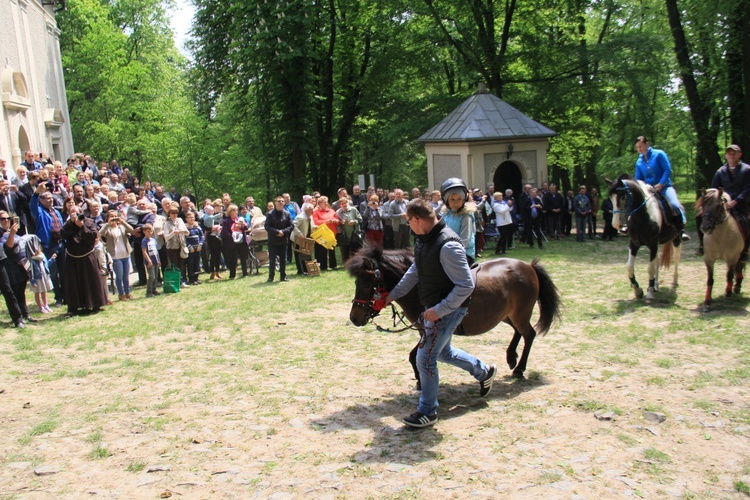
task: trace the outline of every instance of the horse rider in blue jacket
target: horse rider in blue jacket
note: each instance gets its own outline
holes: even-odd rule
[[[661,194],[672,208],[673,212],[681,214],[682,224],[681,238],[684,241],[691,239],[684,230],[686,222],[686,214],[677,197],[676,192],[672,185],[671,178],[671,166],[667,154],[662,150],[652,148],[645,136],[639,136],[635,144],[636,148],[639,153],[639,157],[636,162],[635,179],[646,183],[652,186],[656,192]]]

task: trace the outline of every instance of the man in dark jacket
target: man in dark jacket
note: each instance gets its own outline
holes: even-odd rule
[[[438,220],[430,203],[420,198],[408,203],[406,213],[406,223],[415,234],[415,260],[399,283],[390,293],[386,300],[386,305],[404,296],[419,283],[419,301],[425,309],[423,314],[424,330],[416,358],[422,390],[416,412],[403,419],[404,424],[417,428],[430,426],[437,422],[439,376],[437,360],[459,367],[470,373],[480,385],[479,396],[484,397],[489,394],[496,371],[495,365],[487,365],[472,355],[451,345],[452,334],[468,311],[468,303],[475,286],[461,239],[446,224],[444,220]]]
[[[274,209],[267,213],[264,226],[268,234],[269,272],[268,282],[273,282],[275,274],[275,263],[278,257],[279,263],[280,281],[284,282],[289,280],[286,276],[286,250],[291,233],[294,227],[290,214],[284,208],[284,200],[282,196],[277,196],[274,201]]]
[[[547,222],[548,224],[547,231],[551,238],[559,240],[562,232],[562,218],[565,201],[562,195],[557,191],[557,187],[555,184],[551,184],[543,200],[545,208],[547,212]]]
[[[733,199],[725,205],[741,226],[748,228],[748,215],[750,215],[750,166],[741,161],[742,153],[740,146],[734,144],[727,147],[725,153],[726,164],[717,170],[713,178],[711,187],[715,189],[721,188]],[[750,238],[746,238],[745,245],[740,258],[741,262],[748,262],[748,245]]]

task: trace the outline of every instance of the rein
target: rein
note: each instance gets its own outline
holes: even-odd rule
[[[657,194],[654,192],[649,196],[645,198],[643,202],[634,209],[631,209],[633,200],[631,190],[629,185],[623,179],[622,182],[624,187],[616,188],[617,191],[627,191],[627,201],[626,205],[625,210],[621,210],[613,209],[613,215],[624,214],[629,218],[639,210],[645,206],[649,199],[653,198]]]
[[[392,333],[400,333],[409,330],[422,331],[423,319],[422,313],[413,323],[408,324],[403,311],[399,312],[391,302],[392,314],[393,328],[397,327],[399,323],[406,325],[399,329],[393,329],[379,326],[374,320],[376,315],[372,316],[369,321],[374,325],[379,332]]]

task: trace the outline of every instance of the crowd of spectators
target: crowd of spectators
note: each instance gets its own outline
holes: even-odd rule
[[[22,328],[31,318],[24,293],[30,283],[39,313],[46,314],[65,304],[68,316],[98,311],[112,302],[107,285],[109,280],[120,301],[133,300],[132,287],[147,286],[146,297],[159,295],[159,283],[168,265],[181,271],[183,288],[201,284],[200,273],[205,272],[213,280],[237,278],[238,267],[244,277],[250,273],[253,240],[258,234],[269,253],[269,281],[273,281],[278,266],[280,281],[286,281],[286,264],[293,265],[300,276],[308,273],[307,261],[315,259],[321,271],[338,269],[337,255],[344,263],[367,242],[390,250],[410,247],[411,235],[406,219],[407,200],[422,196],[443,216],[450,215],[440,191],[367,188],[339,189],[333,202],[316,191],[303,197],[300,205],[285,193],[268,202],[263,211],[249,195],[242,204],[235,204],[228,193],[199,201],[187,189],[180,195],[176,188],[140,180],[115,160],[97,163],[90,156],[77,154],[64,164],[29,151],[16,169],[0,158],[0,283],[13,323]],[[482,255],[486,236],[497,239],[496,253],[504,253],[513,247],[514,235],[520,234],[520,242],[543,247],[542,238],[563,238],[571,234],[573,220],[584,219],[578,230],[580,239],[588,227],[589,239],[596,233],[597,212],[604,211],[605,237],[611,238],[611,207],[606,199],[601,205],[595,189],[586,195],[588,209],[570,191],[563,197],[553,185],[544,184],[538,190],[527,185],[517,198],[511,190],[499,194],[491,184],[486,195],[478,188],[472,189],[467,206],[472,224],[470,229],[461,228],[463,242],[474,258]],[[324,224],[336,235],[338,252],[316,243],[309,252],[310,235]],[[138,275],[138,282],[130,284],[131,270]]]

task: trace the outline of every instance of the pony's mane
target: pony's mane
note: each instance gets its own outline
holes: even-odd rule
[[[359,251],[344,265],[351,277],[355,277],[363,271],[372,271],[374,262],[384,274],[402,276],[411,265],[413,261],[413,253],[411,249],[391,250],[383,250],[380,246],[367,244]]]
[[[705,190],[704,194],[695,201],[694,207],[696,210],[703,207],[704,203],[704,200],[710,200],[715,199],[718,201],[719,197],[718,194],[719,190],[714,188],[710,188]],[[726,203],[731,201],[731,197],[727,192],[722,191],[721,199]]]

